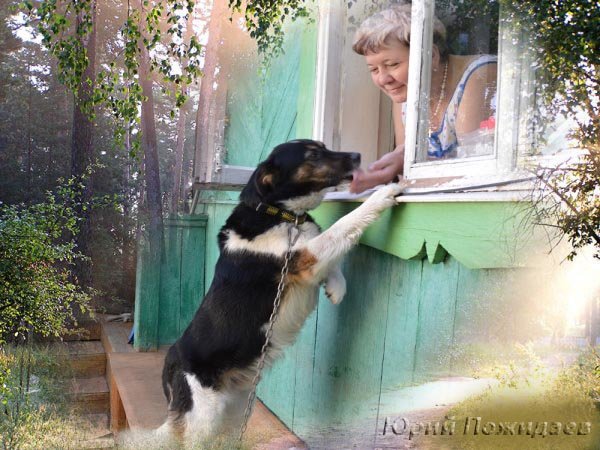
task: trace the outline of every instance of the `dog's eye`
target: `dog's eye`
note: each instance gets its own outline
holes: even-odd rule
[[[316,160],[320,157],[319,156],[318,152],[314,151],[307,151],[305,155],[305,159],[313,161]]]

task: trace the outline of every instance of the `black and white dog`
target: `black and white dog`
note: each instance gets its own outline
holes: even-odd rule
[[[352,173],[360,164],[360,154],[329,151],[322,143],[310,140],[296,140],[277,146],[266,160],[259,165],[240,195],[241,202],[233,211],[218,235],[220,253],[212,284],[194,318],[179,340],[168,350],[163,371],[163,388],[168,401],[168,419],[159,430],[191,442],[219,433],[232,433],[235,437],[241,425],[277,290],[285,255],[288,248],[288,229],[297,222],[300,234],[293,248],[279,312],[266,356],[267,366],[282,354],[284,348],[292,343],[317,302],[319,286],[324,283],[326,294],[333,303],[338,304],[345,294],[346,284],[339,267],[340,260],[358,240],[365,228],[376,219],[383,210],[393,205],[400,190],[399,185],[389,185],[378,190],[359,207],[338,221],[323,233],[306,212],[317,207],[327,192],[352,177]]]

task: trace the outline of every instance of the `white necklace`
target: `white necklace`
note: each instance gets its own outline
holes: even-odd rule
[[[441,86],[440,95],[435,109],[433,114],[430,118],[436,117],[438,113],[443,99],[444,99],[447,79],[448,67],[448,61],[446,61],[445,66],[442,84]]]

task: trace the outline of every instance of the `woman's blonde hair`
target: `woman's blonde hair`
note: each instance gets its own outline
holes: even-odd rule
[[[381,11],[371,16],[364,21],[356,32],[352,48],[357,53],[361,55],[365,55],[369,53],[376,53],[386,46],[394,39],[408,46],[410,45],[411,14],[411,4],[400,4]],[[436,17],[434,17],[433,43],[437,46],[442,60],[446,60],[448,53],[446,42],[446,29],[442,22]]]

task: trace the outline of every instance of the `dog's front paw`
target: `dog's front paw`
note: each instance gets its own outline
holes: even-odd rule
[[[331,272],[325,282],[325,293],[332,304],[338,305],[343,299],[345,295],[346,291],[346,281],[344,277],[341,272]]]
[[[365,204],[374,205],[383,210],[392,206],[396,204],[396,200],[395,197],[399,195],[402,191],[402,187],[397,183],[392,183],[384,186],[378,189],[366,200]]]

